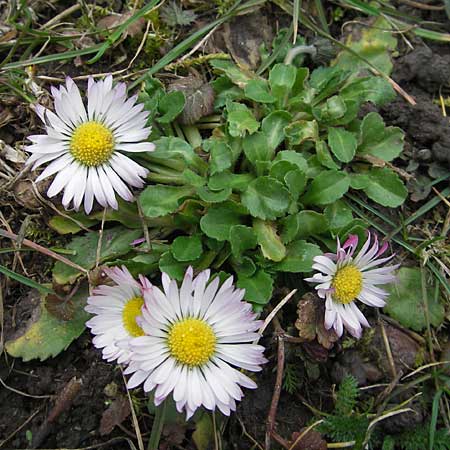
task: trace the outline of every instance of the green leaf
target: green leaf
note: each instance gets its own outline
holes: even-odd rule
[[[276,226],[272,223],[265,222],[257,219],[253,221],[253,229],[256,235],[257,241],[265,258],[278,262],[284,258],[286,254],[286,249],[277,233]]]
[[[343,99],[347,101],[350,100],[355,101],[359,104],[369,101],[378,106],[381,106],[394,100],[396,95],[394,90],[389,82],[383,78],[379,77],[371,76],[370,77],[358,78],[341,90],[340,94]]]
[[[346,173],[332,170],[321,172],[318,176],[314,178],[307,192],[303,198],[303,201],[308,204],[326,205],[334,202],[340,198],[349,190],[350,180]]]
[[[174,121],[177,116],[183,111],[185,103],[185,97],[182,91],[174,91],[167,94],[160,99],[158,107],[161,114],[164,114],[156,120],[160,123],[165,124]]]
[[[269,76],[269,82],[271,89],[273,95],[278,99],[283,101],[289,93],[293,87],[296,80],[296,73],[297,69],[293,65],[279,64],[275,64],[270,71]]]
[[[257,132],[247,136],[243,139],[242,143],[244,151],[246,157],[250,163],[254,164],[258,161],[270,161],[273,156],[273,152],[269,145],[268,140],[265,134],[261,132]]]
[[[274,164],[278,161],[287,161],[292,163],[296,165],[302,172],[306,172],[308,167],[307,161],[303,155],[294,151],[290,150],[284,150],[278,152],[276,157],[274,160]]]
[[[211,138],[205,141],[204,140],[203,148],[210,153],[209,166],[211,175],[221,172],[231,167],[232,163],[232,152],[230,147],[225,141],[220,139]]]
[[[30,323],[26,325],[26,330],[21,336],[6,342],[5,347],[8,353],[14,357],[21,357],[25,361],[38,358],[42,361],[50,357],[54,357],[67,348],[71,343],[75,339],[81,335],[85,328],[85,322],[89,318],[89,314],[84,310],[88,293],[87,285],[82,285],[72,298],[71,301],[74,306],[74,314],[70,321],[64,321],[49,313],[45,306],[46,296],[42,294],[37,314],[32,314],[32,318]]]
[[[267,176],[259,177],[251,182],[243,193],[241,197],[242,204],[247,207],[253,217],[272,220],[282,215],[289,208],[290,198],[289,191],[277,180]]]
[[[196,446],[197,450],[208,450],[210,447],[209,443],[213,442],[214,436],[214,430],[212,422],[209,413],[203,412],[200,419],[196,421],[196,426],[195,430],[192,434],[192,438]]]
[[[182,173],[182,180],[184,184],[199,188],[200,187],[204,186],[206,182],[206,179],[190,169],[185,169]]]
[[[259,304],[266,304],[269,302],[272,295],[273,287],[273,280],[271,276],[262,270],[258,270],[252,277],[246,277],[238,274],[238,280],[236,284],[238,288],[245,289],[245,299],[251,302]]]
[[[284,243],[293,241],[294,239],[305,238],[311,235],[317,235],[323,233],[329,229],[329,224],[325,215],[315,211],[303,210],[296,214],[288,216],[287,218],[282,221],[283,230],[281,235]]]
[[[360,130],[360,139],[361,143],[358,148],[358,152],[372,155],[386,161],[390,161],[399,156],[403,149],[404,137],[403,131],[397,127],[386,127],[382,118],[377,112],[371,112],[365,116],[361,123]]]
[[[257,244],[257,241],[255,233],[252,228],[242,225],[236,225],[231,227],[229,237],[232,253],[235,258],[239,260],[242,256],[243,253],[247,250],[255,248]]]
[[[244,257],[239,260],[231,260],[231,263],[233,268],[235,272],[240,274],[240,276],[249,277],[253,276],[255,274],[256,270],[256,266],[252,259],[248,257]]]
[[[177,261],[191,261],[196,259],[200,257],[203,252],[202,242],[200,236],[180,236],[175,238],[171,246],[171,250],[172,254]]]
[[[254,175],[250,174],[251,173],[237,174],[232,173],[225,171],[218,174],[211,176],[208,182],[208,187],[212,190],[221,190],[231,188],[231,189],[240,191],[245,190],[250,182],[254,179]]]
[[[241,223],[241,216],[224,204],[212,206],[200,220],[200,225],[201,229],[206,235],[219,241],[230,240],[230,230],[232,227]]]
[[[194,188],[187,186],[176,186],[154,185],[150,185],[140,194],[140,200],[143,212],[146,217],[152,217],[152,218],[164,216],[175,211],[179,206],[182,199],[194,194]]]
[[[312,270],[313,258],[322,254],[322,252],[318,246],[300,239],[291,243],[287,248],[287,256],[280,262],[273,266],[273,269],[277,271],[297,273],[302,272],[309,272]]]
[[[284,182],[286,174],[294,170],[297,170],[297,166],[293,163],[288,161],[282,160],[278,160],[280,161],[275,161],[271,164],[270,169],[269,175],[274,178],[282,182]]]
[[[314,120],[310,121],[304,120],[299,120],[289,124],[284,130],[285,134],[289,141],[291,145],[299,145],[306,140],[312,140],[314,141],[318,139],[319,131],[317,122]]]
[[[317,159],[321,165],[329,169],[338,170],[340,167],[334,160],[325,141],[318,140],[315,147],[316,151]]]
[[[210,190],[206,187],[199,187],[196,191],[201,200],[210,203],[220,203],[226,201],[230,197],[232,193],[232,189],[228,187],[220,191],[214,191]]]
[[[190,262],[180,262],[175,259],[170,251],[169,251],[162,254],[159,263],[159,267],[160,271],[165,273],[171,277],[179,281],[183,280],[185,272],[189,265],[193,264]]]
[[[351,161],[354,157],[356,152],[357,142],[356,138],[354,134],[342,128],[328,128],[328,143],[332,151],[335,156],[339,161],[347,163]]]
[[[191,164],[195,162],[198,157],[195,153],[191,145],[184,140],[176,137],[171,136],[169,137],[163,137],[159,139],[154,142],[155,146],[155,151],[150,154],[151,158],[156,158],[164,160],[169,160],[175,158],[180,157],[186,162]]]
[[[243,137],[247,134],[252,134],[258,130],[259,126],[259,122],[255,118],[251,110],[245,105],[239,103],[233,102],[228,102],[226,106],[228,114],[227,120],[228,122],[228,130],[231,136],[236,137]]]
[[[78,233],[82,228],[74,222],[74,221],[62,216],[53,216],[49,221],[49,226],[53,229],[57,231],[61,235]]]
[[[288,125],[292,118],[291,114],[286,111],[279,110],[281,111],[273,111],[262,120],[261,128],[262,132],[266,135],[268,142],[269,148],[274,151],[283,141],[285,137],[284,128]]]
[[[397,47],[397,41],[392,32],[388,31],[393,29],[390,21],[382,17],[378,17],[371,27],[365,27],[361,33],[361,38],[357,41],[352,41],[352,36],[348,36],[347,46],[359,55],[367,60],[378,69],[388,76],[391,72],[393,66],[390,53]],[[368,65],[355,55],[344,49],[338,55],[335,61],[335,66],[344,69],[348,69],[356,72],[363,68],[367,69]]]
[[[243,89],[247,83],[252,79],[251,74],[245,72],[241,70],[233,63],[231,61],[215,59],[215,60],[208,61],[212,67],[221,71],[225,73],[228,78],[234,83]]]
[[[384,287],[390,294],[387,300],[387,304],[384,308],[384,311],[407,328],[417,331],[423,330],[427,325],[423,293],[421,269],[403,267],[398,270],[397,276],[397,280],[393,283]],[[432,325],[436,327],[440,326],[443,322],[445,318],[445,311],[444,306],[440,304],[434,293],[433,282],[426,281],[426,290],[429,318]]]
[[[353,218],[351,209],[343,200],[339,200],[327,206],[324,210],[325,217],[327,218],[330,228],[334,233],[350,223]]]
[[[305,174],[300,169],[296,169],[287,173],[284,178],[285,183],[288,188],[294,202],[297,202],[298,198],[303,192],[306,186],[307,179]]]
[[[367,188],[370,183],[370,179],[368,175],[366,174],[351,173],[350,176],[350,188],[359,190]]]
[[[270,94],[268,85],[266,80],[260,79],[249,80],[244,89],[245,96],[249,99],[259,103],[273,103],[276,99]]]
[[[398,207],[403,203],[407,196],[407,190],[406,188],[398,176],[391,170],[387,168],[372,168],[369,173],[369,185],[364,190],[368,197],[381,205],[389,207]]]
[[[133,241],[142,236],[142,229],[130,230],[125,229],[122,227],[116,227],[104,230],[102,240],[99,262],[102,263],[127,253],[132,249],[131,245]],[[65,247],[73,251],[74,255],[66,255],[71,261],[87,269],[92,269],[95,265],[96,261],[99,233],[94,231],[87,233],[83,236],[74,237],[72,241]],[[79,276],[80,272],[73,268],[59,261],[54,264],[53,273],[53,278],[56,283],[61,285],[73,283]]]

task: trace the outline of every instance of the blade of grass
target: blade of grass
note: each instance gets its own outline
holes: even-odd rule
[[[54,294],[55,292],[51,289],[48,288],[38,283],[33,280],[13,271],[2,265],[0,265],[0,273],[2,273],[8,277],[17,281],[23,284],[36,289],[43,293],[49,293]]]
[[[298,28],[299,16],[301,8],[301,0],[294,0],[293,7],[293,43],[295,46],[297,40]]]
[[[325,10],[323,6],[322,0],[315,0],[315,4],[320,23],[323,29],[326,33],[330,34],[330,32],[326,16]]]
[[[20,68],[25,67],[31,65],[35,65],[47,63],[57,61],[72,59],[78,56],[82,56],[94,53],[98,51],[102,44],[98,44],[84,49],[74,50],[69,51],[55,54],[51,55],[47,55],[22,61],[16,61],[11,63],[5,64],[2,68],[2,70],[7,70]]]
[[[443,392],[442,390],[438,390],[435,394],[433,400],[432,407],[432,411],[429,432],[429,450],[433,450],[434,446],[434,441],[437,422],[439,410],[439,402]]]

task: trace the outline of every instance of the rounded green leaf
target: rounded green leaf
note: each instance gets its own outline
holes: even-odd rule
[[[235,258],[239,260],[244,252],[247,250],[252,249],[257,245],[257,241],[255,233],[253,229],[247,226],[243,225],[236,225],[232,227],[231,226],[229,239],[231,244],[232,253]]]
[[[245,289],[245,293],[244,298],[251,302],[259,304],[267,304],[272,296],[273,286],[273,278],[268,274],[262,270],[258,270],[252,277],[246,277],[238,274],[238,280],[236,284],[238,288]]]
[[[240,215],[230,209],[224,205],[218,205],[210,208],[206,214],[201,218],[200,223],[201,230],[208,236],[216,239],[219,241],[229,240],[230,236],[230,230],[232,227],[241,223]]]
[[[421,269],[415,268],[399,268],[397,275],[397,280],[384,288],[390,292],[384,311],[403,325],[416,331],[422,331],[427,325],[425,309],[425,301],[422,286],[422,278]],[[428,280],[424,280],[426,284],[425,290],[429,316],[431,324],[436,327],[440,326],[445,318],[445,310],[443,305],[435,298],[434,291],[432,284],[429,284]]]
[[[182,199],[191,195],[194,191],[194,189],[188,186],[176,186],[154,185],[150,185],[140,194],[140,200],[143,212],[146,217],[158,217],[166,215],[175,211],[180,204]]]
[[[158,108],[163,115],[156,120],[160,123],[165,124],[172,122],[183,110],[185,105],[185,97],[182,91],[173,91],[163,96],[159,102]]]
[[[210,203],[220,203],[228,199],[231,195],[232,191],[230,187],[224,189],[220,191],[213,191],[203,186],[198,188],[197,189],[197,193],[201,200]]]
[[[85,322],[89,319],[89,314],[84,310],[88,293],[87,285],[84,285],[80,287],[71,300],[74,307],[73,315],[71,319],[66,321],[59,318],[49,312],[45,306],[46,298],[45,294],[41,296],[40,303],[37,307],[39,311],[32,315],[31,323],[27,324],[24,333],[18,337],[9,341],[5,345],[6,350],[12,357],[21,357],[25,361],[38,358],[42,361],[50,357],[54,357],[67,348],[71,343],[75,339],[81,335],[85,328]]]
[[[169,250],[161,255],[159,262],[159,266],[160,270],[168,275],[173,278],[179,281],[183,280],[184,276],[186,270],[190,264],[189,262],[180,262],[175,259]]]
[[[368,197],[381,205],[389,207],[397,207],[404,203],[407,196],[407,190],[400,178],[391,170],[387,168],[372,168],[369,173],[369,184],[364,190]]]
[[[267,81],[262,79],[255,79],[250,81],[245,85],[244,92],[247,98],[259,103],[273,103],[276,99],[270,94],[268,86]]]
[[[317,245],[301,240],[299,241],[295,241],[290,244],[287,249],[287,255],[281,262],[273,266],[273,269],[278,271],[295,273],[302,272],[309,272],[312,270],[313,258],[322,254],[322,252]]]
[[[304,203],[322,205],[333,203],[344,195],[349,190],[350,180],[346,173],[332,170],[322,172],[314,178],[307,192],[303,198]]]
[[[292,118],[291,114],[286,111],[278,110],[280,111],[273,111],[262,120],[261,131],[266,135],[270,149],[275,150],[283,141],[285,137],[284,128],[288,125]]]
[[[357,145],[357,141],[354,134],[342,128],[329,128],[328,133],[328,143],[331,150],[338,160],[346,163],[350,162],[354,158],[356,150]]]
[[[242,144],[244,151],[246,157],[250,163],[254,164],[258,161],[268,161],[272,159],[273,153],[269,146],[267,138],[265,134],[261,132],[257,132],[247,136],[243,139]]]
[[[228,130],[231,136],[236,137],[244,137],[247,133],[252,134],[258,130],[259,126],[259,122],[255,118],[252,112],[246,105],[234,102],[229,102],[226,107],[228,112],[228,118],[227,116],[228,126]]]
[[[257,241],[265,258],[278,262],[284,258],[286,254],[286,249],[281,240],[278,234],[274,224],[255,219],[253,223],[253,229],[256,235]]]
[[[290,200],[290,195],[288,190],[280,182],[273,178],[265,176],[256,179],[249,184],[247,189],[243,193],[241,197],[242,204],[249,210],[252,216],[265,220],[267,219],[272,220],[284,214],[289,206]]]
[[[181,261],[191,261],[196,259],[200,257],[203,251],[201,239],[199,236],[178,236],[173,242],[171,246],[171,250],[172,254],[176,260]]]

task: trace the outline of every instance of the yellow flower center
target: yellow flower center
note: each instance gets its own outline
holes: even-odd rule
[[[135,318],[141,315],[141,309],[144,303],[143,297],[134,297],[127,302],[124,307],[122,313],[122,320],[124,328],[128,332],[130,336],[134,337],[143,336],[145,333],[137,323]]]
[[[85,165],[90,167],[100,165],[109,160],[114,148],[114,140],[112,132],[102,124],[94,121],[89,121],[78,126],[74,131],[71,139],[70,148],[71,153],[76,160]]]
[[[333,279],[331,285],[334,289],[334,293],[333,297],[343,304],[346,304],[352,302],[362,290],[362,275],[359,269],[353,265],[348,265],[338,270]]]
[[[168,344],[171,355],[180,363],[191,366],[199,366],[205,364],[214,353],[216,344],[216,338],[212,328],[205,322],[199,319],[187,318],[173,325],[169,331]]]

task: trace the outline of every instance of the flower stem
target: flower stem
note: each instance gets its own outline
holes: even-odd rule
[[[147,450],[158,450],[161,435],[164,424],[166,412],[167,404],[167,400],[164,400],[162,404],[161,404],[156,408],[154,421],[152,427],[150,438],[148,443]]]

